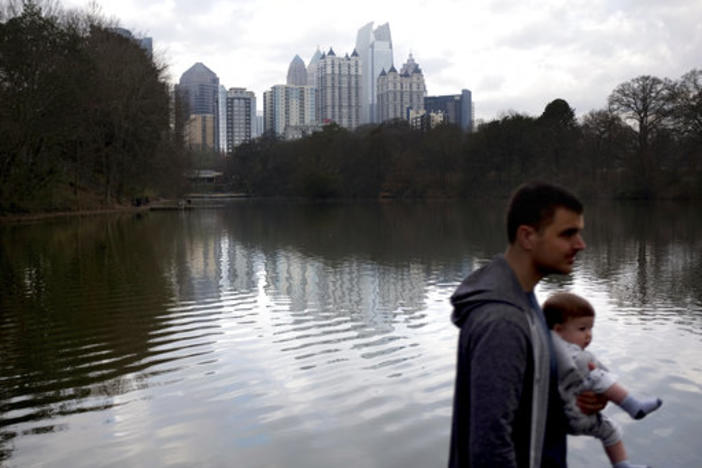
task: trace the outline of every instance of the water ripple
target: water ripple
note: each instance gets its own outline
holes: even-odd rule
[[[404,467],[444,465],[450,427],[457,330],[450,322],[448,298],[466,273],[488,260],[490,249],[461,229],[462,240],[411,241],[416,223],[398,231],[373,216],[371,238],[349,229],[344,211],[344,230],[335,230],[319,206],[303,218],[316,226],[311,231],[290,208],[266,219],[241,207],[248,216],[239,217],[236,210],[184,213],[141,220],[136,226],[151,226],[156,234],[132,234],[131,241],[115,253],[116,237],[105,243],[102,228],[94,253],[84,239],[79,249],[43,248],[41,242],[21,244],[16,251],[24,261],[2,259],[10,272],[0,279],[0,462],[13,466],[109,466],[302,466],[309,468],[332,466]],[[697,239],[681,247],[677,241],[655,248],[628,241],[589,242],[588,252],[572,277],[544,283],[542,292],[568,288],[592,298],[598,314],[594,350],[634,391],[663,396],[666,403],[655,418],[627,425],[627,445],[640,457],[665,467],[657,452],[690,453],[700,413],[696,405],[702,392],[702,368],[698,365],[702,325]],[[349,231],[348,243],[324,240]],[[291,233],[280,229],[280,218],[289,219]],[[654,439],[665,436],[665,451]],[[593,453],[576,447],[572,453]],[[413,220],[424,220],[434,209]]]

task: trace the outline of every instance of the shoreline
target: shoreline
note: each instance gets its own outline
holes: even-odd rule
[[[68,211],[46,212],[18,214],[4,215],[0,215],[0,225],[29,222],[42,221],[54,218],[61,218],[75,216],[87,216],[116,213],[133,213],[149,210],[149,205],[137,206],[118,206],[110,208],[87,209],[83,210]]]
[[[135,213],[163,209],[180,209],[176,204],[178,199],[161,199],[142,206],[124,205],[118,205],[110,207],[63,211],[14,214],[0,214],[0,225],[4,225],[36,222],[59,218],[124,213]],[[356,202],[372,202],[385,204],[394,202],[405,203],[410,202],[414,203],[419,202],[423,203],[450,202],[466,200],[462,198],[442,197],[419,197],[415,198],[395,197],[363,198],[364,199],[344,198],[311,199],[303,197],[264,197],[238,196],[230,197],[207,194],[190,194],[190,199],[199,201],[208,200],[220,202],[224,200],[280,202],[289,203],[305,203],[320,204]],[[697,204],[701,199],[681,199],[665,198],[653,199],[619,198],[603,199],[588,199],[592,202],[598,202],[602,201],[653,204],[665,203],[688,204]],[[202,205],[198,203],[185,208],[220,208],[224,205]],[[502,199],[502,197],[485,197],[489,198]]]

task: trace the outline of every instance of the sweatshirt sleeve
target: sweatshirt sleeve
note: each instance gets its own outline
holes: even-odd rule
[[[515,421],[522,394],[528,356],[528,338],[523,329],[511,321],[504,319],[491,319],[478,322],[472,327],[470,345],[468,350],[470,367],[470,440],[470,450],[471,458],[469,467],[517,467],[517,461],[513,432],[521,430],[529,432],[529,428],[515,428]]]
[[[559,392],[564,401],[569,401],[585,389],[585,380],[588,373],[587,368],[587,361],[584,361],[584,371],[578,359],[582,352],[578,346],[566,342],[556,333],[551,331],[553,347],[557,363]]]

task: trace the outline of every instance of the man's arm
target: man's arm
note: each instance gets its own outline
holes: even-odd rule
[[[603,410],[609,400],[602,394],[598,394],[591,391],[585,391],[578,395],[576,399],[576,403],[580,410],[585,414],[594,414]],[[592,372],[597,366],[591,362],[587,365]]]
[[[530,427],[516,427],[515,419],[522,395],[524,378],[528,356],[528,338],[519,326],[507,320],[487,320],[473,327],[469,361],[471,368],[470,395],[470,447],[470,467],[517,467],[517,457],[514,444],[515,431],[530,431]]]

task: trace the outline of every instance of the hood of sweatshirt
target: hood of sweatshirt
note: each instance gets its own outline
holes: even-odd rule
[[[526,294],[521,287],[512,269],[502,255],[498,255],[493,261],[470,274],[459,286],[450,299],[454,308],[451,317],[452,322],[458,327],[462,325],[473,310],[486,303],[501,303],[512,306],[522,311],[528,302]]]

